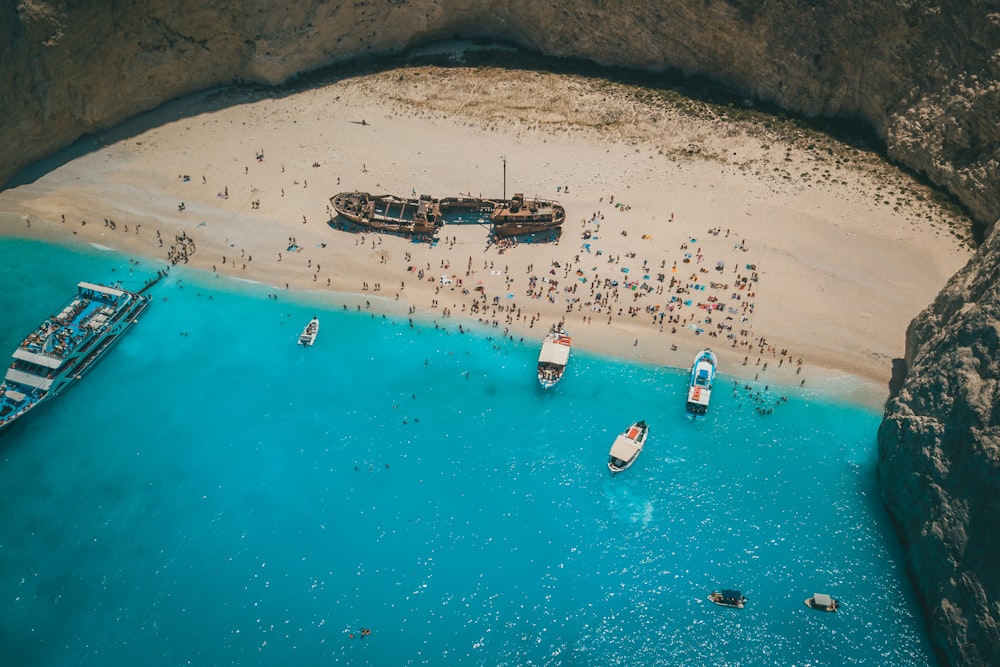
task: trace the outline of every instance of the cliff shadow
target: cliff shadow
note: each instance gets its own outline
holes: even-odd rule
[[[175,120],[187,118],[224,109],[235,105],[283,96],[279,88],[236,82],[228,85],[211,88],[172,99],[150,110],[144,111],[109,128],[84,134],[74,142],[51,155],[31,163],[13,176],[0,188],[0,192],[36,181],[47,174],[76,159],[95,152],[119,142],[128,140]]]
[[[742,114],[762,114],[821,132],[849,146],[886,157],[886,146],[873,127],[858,118],[838,117],[809,117],[791,112],[765,100],[753,98],[702,75],[688,75],[674,69],[652,72],[598,64],[584,59],[545,56],[514,44],[482,39],[465,40],[457,39],[430,41],[400,53],[365,56],[342,61],[294,75],[281,85],[271,86],[238,80],[175,98],[105,129],[85,134],[68,146],[25,167],[12,177],[0,190],[31,183],[73,160],[172,121],[220,110],[234,105],[284,97],[333,84],[346,79],[389,70],[430,66],[459,69],[482,67],[578,76],[598,81],[636,87],[667,102],[682,97],[724,107],[731,120],[739,122]]]

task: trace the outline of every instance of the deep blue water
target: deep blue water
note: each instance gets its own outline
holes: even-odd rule
[[[421,322],[343,310],[337,301],[267,299],[268,290],[174,268],[140,322],[80,384],[0,437],[0,665],[667,665],[927,665],[934,661],[875,479],[877,413],[794,391],[766,417],[741,392],[730,391],[723,367],[707,420],[694,423],[683,416],[686,372],[619,362],[575,351],[563,383],[544,393],[533,378],[539,340],[507,341]],[[158,268],[106,252],[0,238],[0,353],[6,354],[74,290],[76,282],[121,280],[136,288]],[[645,450],[632,468],[611,479],[605,464],[614,435],[641,417],[652,427]],[[743,611],[716,607],[705,596],[722,587],[738,587],[751,600]],[[802,602],[814,592],[829,592],[844,603],[837,615],[810,611]],[[316,347],[303,350],[294,340],[313,313],[322,319]]]

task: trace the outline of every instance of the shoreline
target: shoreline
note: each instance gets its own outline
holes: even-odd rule
[[[538,338],[563,318],[576,346],[605,356],[685,369],[703,346],[716,350],[723,374],[791,386],[806,378],[805,391],[842,373],[861,379],[864,404],[880,408],[887,394],[892,358],[902,356],[906,326],[972,253],[915,180],[872,157],[813,134],[787,138],[752,123],[701,119],[666,107],[639,108],[621,85],[587,94],[573,76],[515,72],[443,70],[425,67],[360,76],[275,99],[223,90],[240,103],[198,114],[219,92],[191,96],[156,111],[162,118],[177,117],[58,166],[35,181],[0,192],[0,233],[28,238],[86,243],[272,286],[277,292],[315,290],[353,296],[360,304],[376,295],[430,321],[478,321],[497,331]],[[502,158],[508,165],[507,191],[561,201],[568,213],[559,243],[521,244],[507,250],[487,245],[485,228],[450,224],[441,229],[435,246],[385,234],[344,232],[332,227],[328,199],[340,191],[446,196],[499,192]],[[542,104],[528,109],[497,109],[473,92],[487,86],[536,90]],[[603,95],[604,125],[594,125],[588,95]]]
[[[512,343],[524,344],[529,348],[541,346],[542,331],[516,329],[506,334],[481,321],[467,318],[435,318],[433,312],[427,310],[407,311],[409,303],[364,294],[315,289],[287,290],[288,295],[297,305],[312,304],[335,311],[346,307],[353,313],[380,314],[403,321],[410,317],[419,325],[438,328],[457,334],[473,333],[487,339],[502,336]],[[843,370],[813,366],[808,369],[809,382],[805,388],[798,385],[790,373],[768,375],[771,396],[799,392],[803,395],[815,395],[825,400],[841,401],[878,411],[882,411],[888,388],[869,378]],[[192,280],[205,289],[212,289],[213,276],[228,282],[216,288],[236,293],[249,291],[259,297],[272,288],[276,294],[287,293],[275,285],[242,276],[223,276],[192,267],[167,267],[160,268],[173,268],[193,274],[185,277],[185,281]],[[654,362],[624,354],[613,354],[602,349],[579,346],[574,341],[574,354],[581,350],[590,356],[609,361],[620,361],[654,368],[659,366],[685,373],[690,370],[690,360],[686,366],[680,358],[677,364]],[[118,249],[78,239],[43,238],[39,235],[10,234],[5,236],[34,242],[58,244],[64,247],[115,253],[128,260]],[[719,374],[726,377],[724,389],[729,389],[729,379],[750,385],[759,390],[767,382],[757,381],[740,365],[727,366],[720,361]],[[154,270],[158,258],[142,256],[142,261],[154,264],[149,268]],[[722,358],[727,356],[726,350],[716,350]],[[136,273],[135,279],[144,277]]]

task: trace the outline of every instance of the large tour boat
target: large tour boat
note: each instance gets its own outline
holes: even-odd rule
[[[498,237],[506,237],[526,234],[558,228],[565,222],[566,214],[564,207],[555,201],[535,199],[526,199],[522,193],[517,193],[509,200],[496,201],[491,217],[493,224],[493,234]]]
[[[426,195],[422,195],[418,198],[402,198],[391,195],[372,195],[366,192],[341,192],[330,199],[337,213],[350,221],[371,229],[411,235],[432,236],[443,223],[438,201]]]
[[[537,370],[538,380],[542,387],[547,389],[555,385],[562,377],[569,359],[571,348],[571,338],[564,329],[553,329],[545,337],[540,351]]]
[[[623,471],[631,466],[643,449],[648,433],[648,424],[643,420],[633,424],[615,439],[609,454],[608,467],[612,474]]]
[[[692,366],[686,407],[688,414],[698,418],[704,417],[707,412],[711,395],[712,386],[716,375],[717,361],[716,357],[712,351],[707,348],[698,353]]]
[[[80,281],[75,296],[60,310],[48,318],[18,345],[0,388],[0,432],[45,401],[59,394],[85,373],[136,320],[138,316],[149,304],[149,297],[120,288]]]

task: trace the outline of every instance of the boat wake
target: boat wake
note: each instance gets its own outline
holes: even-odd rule
[[[645,528],[649,526],[654,520],[654,507],[651,499],[640,495],[629,489],[620,483],[612,483],[609,479],[607,495],[610,513],[622,521],[635,525],[640,525]]]

